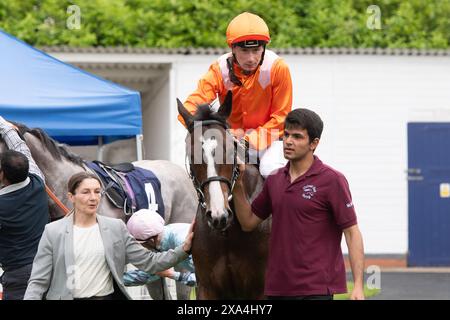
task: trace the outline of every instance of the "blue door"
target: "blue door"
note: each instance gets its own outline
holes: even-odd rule
[[[450,266],[450,123],[408,123],[408,197],[409,225],[408,242],[408,266]]]

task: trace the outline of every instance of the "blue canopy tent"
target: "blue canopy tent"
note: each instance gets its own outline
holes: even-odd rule
[[[137,136],[138,159],[142,158],[140,145],[141,141],[142,127],[141,101],[139,93],[93,75],[56,59],[38,50],[0,30],[0,115],[8,120],[23,123],[32,128],[37,127],[41,128],[56,140],[72,145],[87,145],[98,144],[98,140],[106,142]]]

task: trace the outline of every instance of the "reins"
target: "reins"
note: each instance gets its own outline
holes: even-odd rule
[[[55,203],[64,213],[64,216],[66,216],[70,211],[58,198],[54,193],[48,186],[49,185],[45,184],[45,188],[48,195]]]

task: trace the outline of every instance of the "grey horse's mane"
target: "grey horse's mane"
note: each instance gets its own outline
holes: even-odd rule
[[[35,128],[31,129],[22,124],[18,123],[13,123],[19,130],[20,135],[22,135],[22,139],[25,133],[29,133],[40,140],[43,145],[45,146],[52,156],[61,161],[64,158],[82,167],[85,161],[78,155],[72,152],[68,149],[67,145],[59,143],[54,140],[50,137],[43,130],[39,128]]]

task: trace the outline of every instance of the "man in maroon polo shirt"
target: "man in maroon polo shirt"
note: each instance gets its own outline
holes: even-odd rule
[[[250,206],[243,190],[242,178],[235,186],[235,199],[238,203],[237,208],[245,208],[235,212],[244,231],[250,231],[272,214],[272,227],[268,263],[266,274],[265,295],[274,299],[333,299],[333,294],[347,292],[345,268],[341,247],[342,232],[344,233],[349,253],[354,283],[351,299],[364,299],[363,285],[364,254],[362,237],[357,224],[357,220],[347,180],[343,174],[324,164],[318,157],[313,154],[318,145],[323,128],[323,122],[317,114],[307,109],[297,109],[290,112],[285,119],[285,129],[283,141],[284,157],[289,160],[286,166],[275,171],[268,177],[261,192]],[[243,165],[240,170],[246,170]]]

